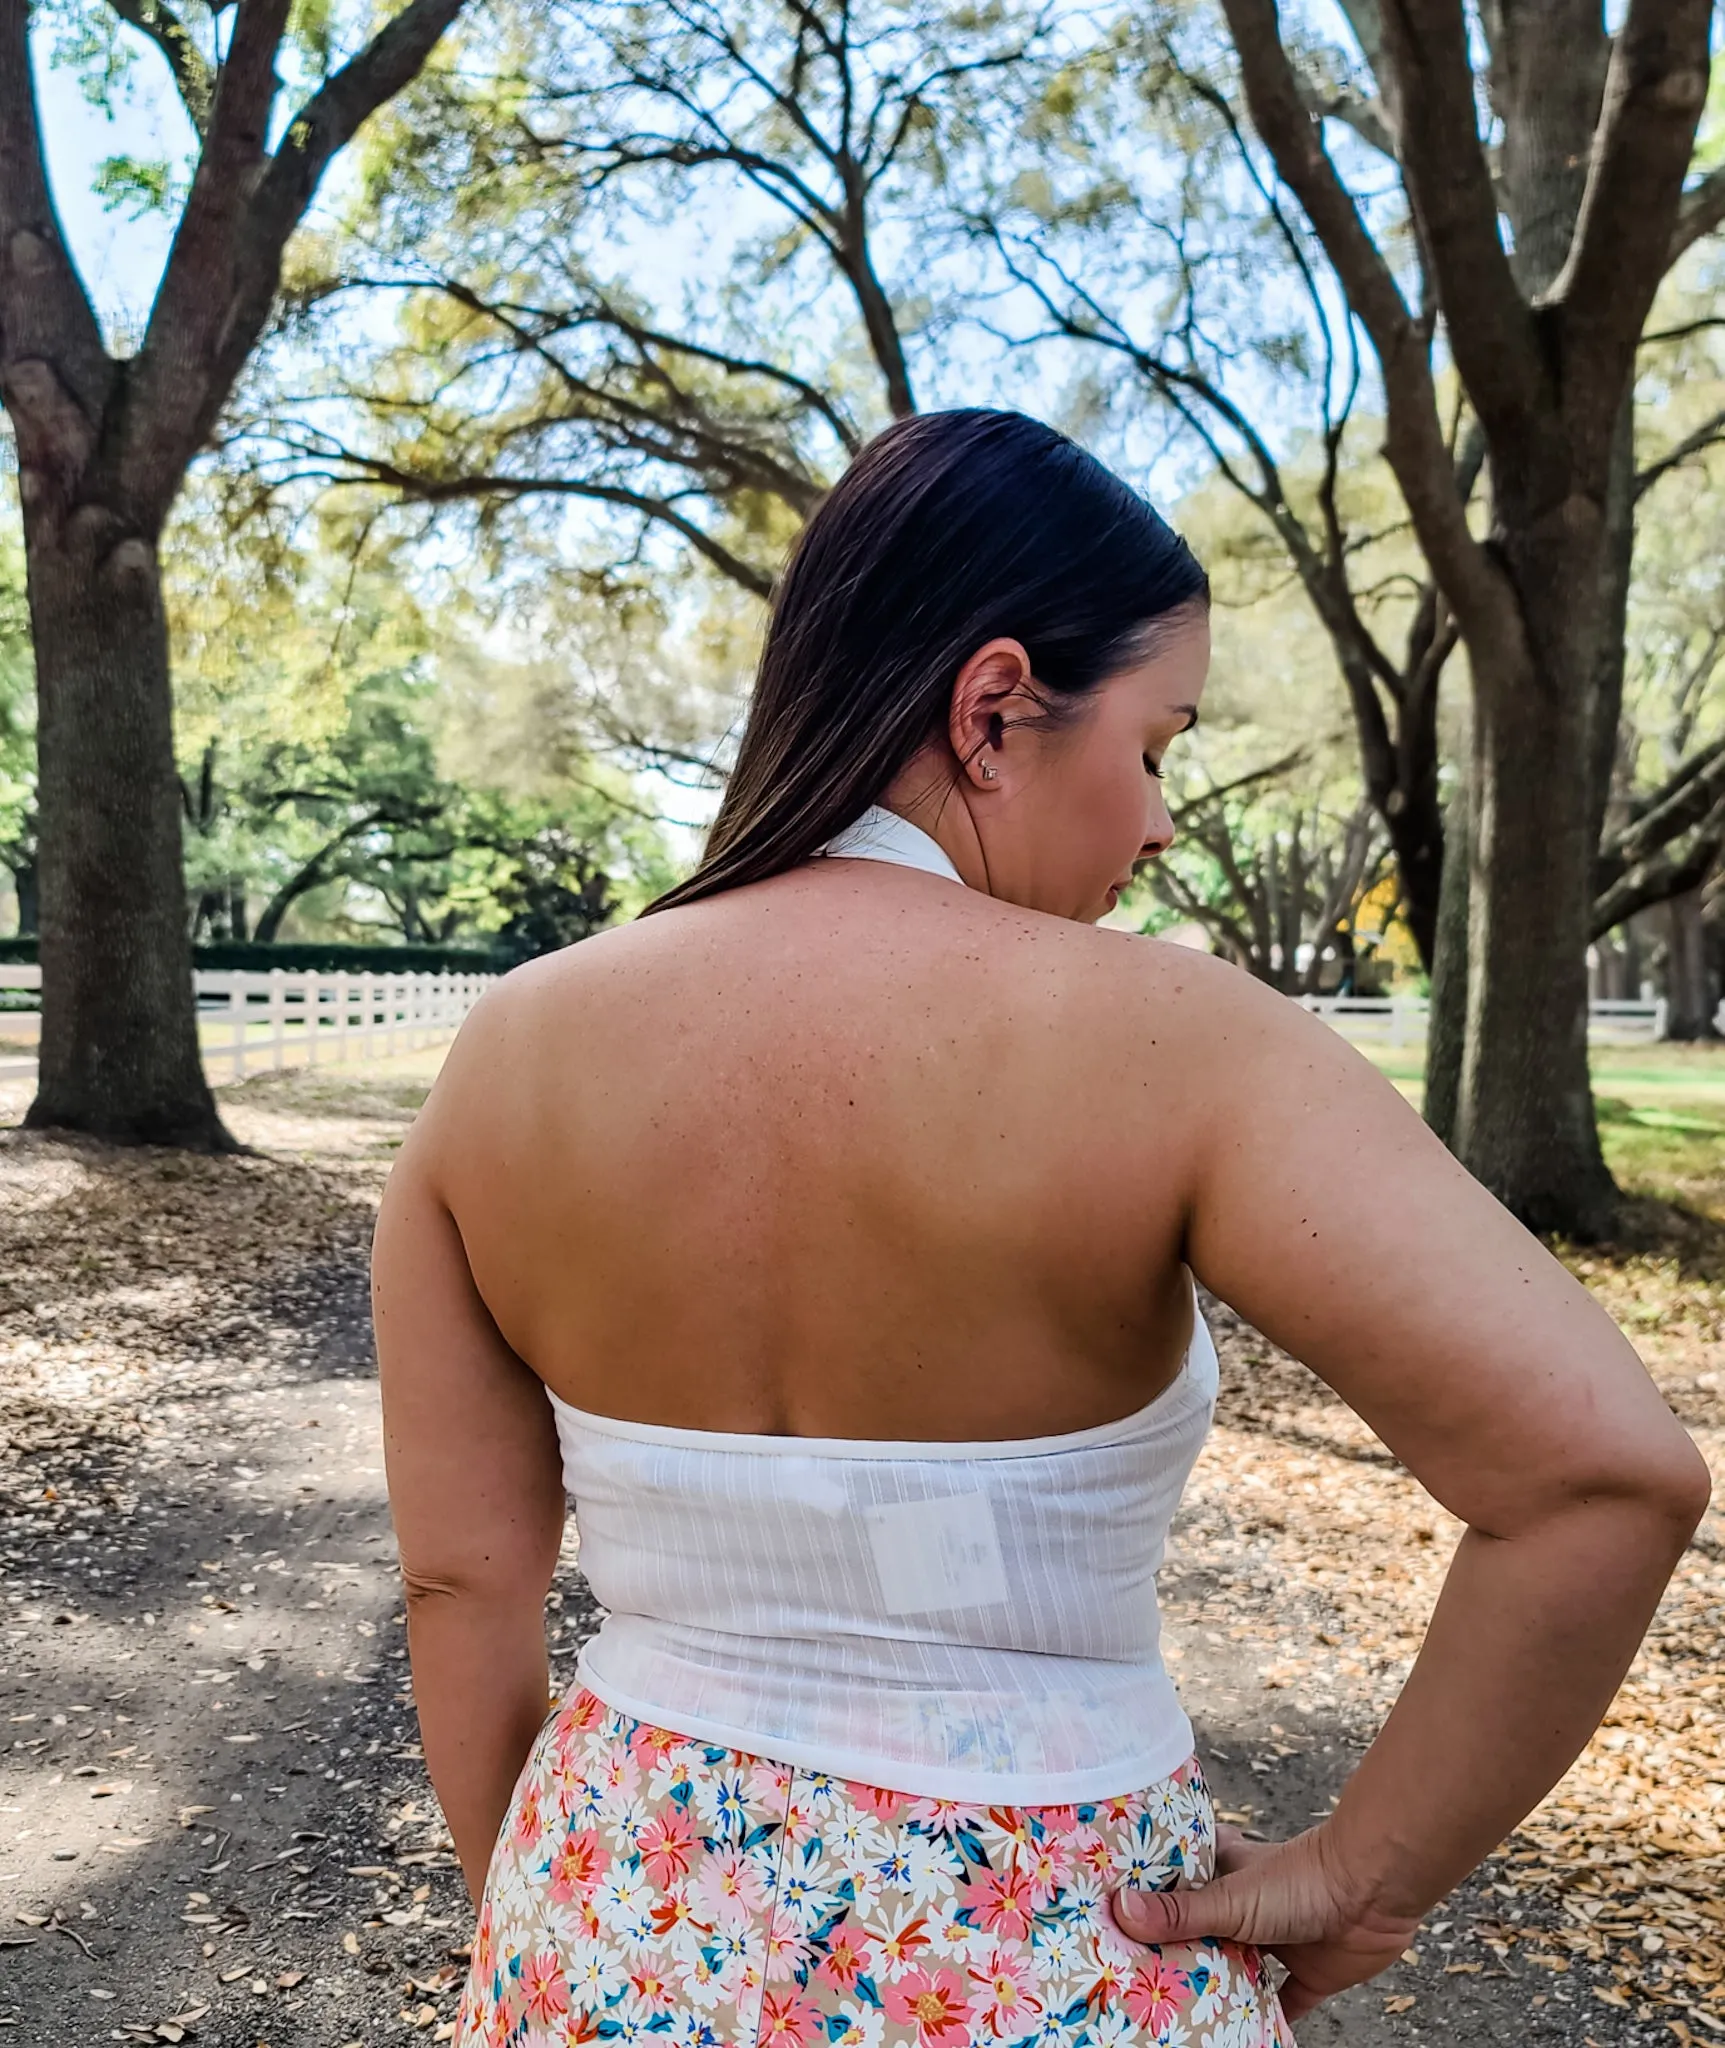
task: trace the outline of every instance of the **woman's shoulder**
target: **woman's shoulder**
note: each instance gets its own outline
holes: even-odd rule
[[[1109,927],[1065,924],[1059,933],[1037,933],[1060,950],[1072,987],[1095,1003],[1099,1014],[1130,1030],[1175,1033],[1218,1051],[1231,1044],[1304,1041],[1313,1030],[1329,1035],[1303,1007],[1224,958],[1172,941]],[[1038,919],[1037,924],[1061,926],[1062,921]]]
[[[740,1001],[758,1022],[777,996],[806,1023],[809,1004],[825,1000],[853,1017],[877,999],[892,1013],[914,989],[917,1005],[963,1018],[1010,1017],[1076,1032],[1090,1048],[1125,1061],[1173,1057],[1193,1082],[1214,1062],[1287,1055],[1334,1037],[1297,1004],[1223,959],[1154,937],[1054,917],[973,892],[954,891],[906,916],[824,918],[818,925],[754,915],[744,903],[700,903],[620,925],[502,976],[471,1013],[447,1062],[444,1095],[474,1075],[525,1074],[544,1056],[561,1068],[572,1042],[612,1044],[656,1031],[668,1009],[684,1016],[692,1029],[721,1032]]]

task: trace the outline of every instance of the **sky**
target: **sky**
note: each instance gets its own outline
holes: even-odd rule
[[[72,72],[49,62],[50,33],[39,24],[35,32],[40,112],[51,181],[63,229],[106,329],[136,332],[148,312],[167,253],[171,224],[161,214],[133,220],[125,209],[109,210],[91,188],[98,166],[106,158],[125,154],[142,158],[179,157],[191,147],[191,130],[171,93],[159,90],[153,71],[146,71],[142,89],[125,95],[114,119],[87,102]],[[152,51],[140,58],[139,71],[160,63]]]

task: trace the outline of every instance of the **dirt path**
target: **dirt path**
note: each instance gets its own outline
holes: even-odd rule
[[[363,2048],[404,2038],[446,2039],[470,1921],[418,1752],[384,1494],[365,1304],[365,1258],[375,1192],[428,1075],[429,1061],[348,1077],[279,1076],[227,1092],[228,1114],[257,1157],[203,1162],[0,1134],[0,1552],[6,1599],[0,1678],[0,2028],[31,2048],[182,2038],[226,2048]],[[1223,1315],[1226,1414],[1187,1509],[1168,1577],[1170,1640],[1223,1808],[1272,1835],[1326,1809],[1406,1656],[1443,1547],[1435,1515],[1304,1374],[1261,1358],[1261,1343]],[[1562,1868],[1580,1869],[1581,1931],[1565,1946],[1565,1895],[1525,1843],[1436,1918],[1409,1964],[1302,2025],[1301,2045],[1494,2044],[1725,2040],[1712,1962],[1654,2005],[1623,1993],[1622,1926],[1649,1968],[1648,1921],[1622,1922],[1622,1866],[1588,1864],[1580,1835]],[[1719,1873],[1691,1855],[1654,1941],[1668,1952]],[[556,1662],[566,1671],[592,1609],[571,1567],[555,1596]],[[0,1082],[0,1127],[22,1113],[22,1089]],[[1717,1758],[1688,1723],[1695,1772]]]

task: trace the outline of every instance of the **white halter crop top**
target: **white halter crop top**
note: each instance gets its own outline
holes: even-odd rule
[[[1161,1660],[1156,1580],[1169,1525],[1212,1418],[1217,1357],[1201,1316],[1176,1381],[1142,1411],[1092,1429],[1027,1440],[922,1443],[728,1434],[616,1421],[551,1398],[580,1532],[580,1563],[607,1617],[580,1657],[579,1679],[610,1707],[656,1725],[794,1766],[930,1798],[1063,1805],[1128,1793],[1169,1775],[1191,1754],[1192,1732]],[[961,880],[935,841],[898,816],[876,808],[822,852],[886,860]]]

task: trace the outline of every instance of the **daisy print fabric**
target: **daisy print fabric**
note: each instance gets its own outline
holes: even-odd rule
[[[522,1774],[490,1867],[455,2037],[458,2048],[569,2048],[573,2043],[655,2041],[695,2048],[1071,2048],[1294,2048],[1259,1952],[1210,1940],[1155,1948],[1128,1943],[1115,1928],[1106,1902],[1122,1884],[1158,1889],[1207,1880],[1214,1866],[1214,1814],[1196,1759],[1144,1792],[1072,1807],[1007,1808],[907,1796],[767,1761],[637,1722],[580,1690],[546,1724]]]

